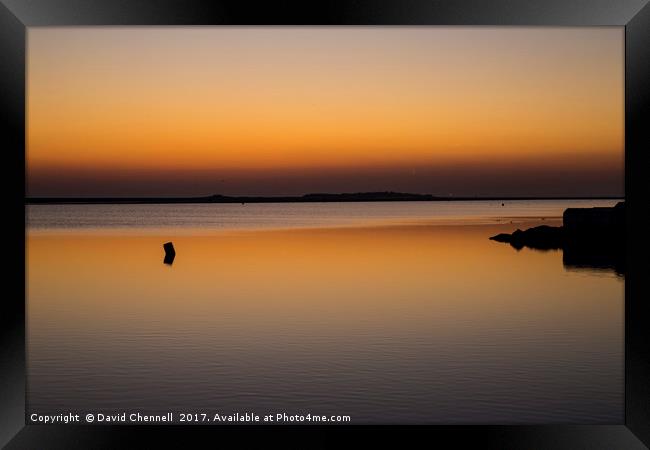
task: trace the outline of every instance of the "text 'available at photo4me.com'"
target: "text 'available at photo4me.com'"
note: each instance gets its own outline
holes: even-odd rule
[[[285,412],[271,412],[264,414],[245,412],[226,413],[220,412],[187,412],[183,413],[169,412],[162,414],[145,414],[138,412],[105,413],[99,412],[79,413],[44,414],[32,413],[29,417],[30,423],[47,424],[132,424],[171,424],[175,423],[212,424],[272,424],[351,423],[351,417],[347,415],[328,415],[308,413],[300,414],[289,414]]]

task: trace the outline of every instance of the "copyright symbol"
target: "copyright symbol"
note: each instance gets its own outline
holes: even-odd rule
[[[90,423],[92,423],[94,420],[94,415],[92,414],[87,414],[86,417],[86,421]]]

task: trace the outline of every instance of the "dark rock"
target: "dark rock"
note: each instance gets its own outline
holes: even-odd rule
[[[613,208],[568,208],[563,215],[563,227],[552,227],[544,225],[528,229],[523,231],[519,229],[510,234],[503,233],[490,237],[491,240],[508,243],[518,250],[524,247],[539,250],[562,249],[564,266],[570,268],[587,268],[612,269],[619,274],[625,274],[625,207],[624,202],[620,202]]]
[[[537,249],[557,249],[562,248],[564,241],[564,233],[562,227],[554,227],[543,225],[523,231],[518,229],[511,234],[500,234],[489,238],[492,240],[509,243],[515,248],[520,249],[525,246]]]
[[[503,233],[496,235],[489,238],[490,240],[494,240],[498,242],[510,243],[512,239],[512,235],[507,233]],[[516,230],[519,231],[521,230]]]
[[[570,208],[566,209],[563,215],[563,226],[568,234],[577,235],[582,235],[586,234],[593,235],[613,235],[623,233],[625,226],[625,206],[624,202],[619,202],[615,207],[575,208]]]

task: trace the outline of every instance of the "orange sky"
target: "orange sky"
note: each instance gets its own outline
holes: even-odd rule
[[[28,195],[204,195],[212,193],[278,195],[323,191],[394,190],[464,195],[615,195],[623,193],[623,28],[337,27],[186,27],[29,28],[28,34]]]

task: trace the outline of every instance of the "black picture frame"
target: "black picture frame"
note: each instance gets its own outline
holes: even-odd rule
[[[648,206],[642,195],[647,167],[644,163],[650,137],[648,121],[650,101],[650,7],[647,0],[420,0],[377,0],[319,1],[277,0],[260,3],[241,0],[0,0],[0,125],[2,132],[3,177],[5,181],[4,254],[7,270],[3,295],[0,301],[0,348],[2,377],[0,381],[0,444],[12,448],[106,448],[157,447],[155,443],[178,447],[191,447],[193,442],[206,441],[218,446],[226,436],[241,440],[282,435],[283,442],[330,445],[349,438],[351,432],[360,432],[375,440],[401,442],[405,438],[418,437],[433,445],[443,440],[459,448],[470,445],[491,448],[549,448],[632,449],[650,446],[650,305],[649,282],[643,271],[643,256],[648,254]],[[406,427],[349,426],[145,426],[29,425],[25,412],[26,375],[25,306],[25,83],[26,31],[29,26],[89,26],[112,25],[486,25],[509,26],[625,26],[625,184],[627,227],[627,270],[625,288],[625,418],[623,424],[583,426],[552,424],[533,426],[413,426]]]

